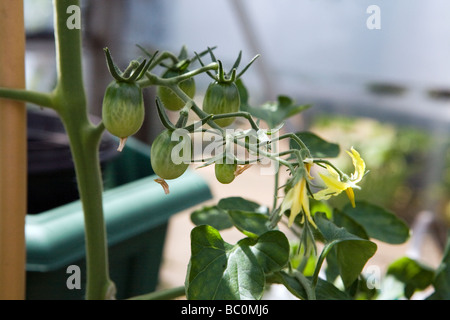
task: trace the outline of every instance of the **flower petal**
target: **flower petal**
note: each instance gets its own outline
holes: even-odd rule
[[[285,196],[281,205],[280,211],[280,215],[281,215],[287,210],[291,208],[293,199],[294,197],[294,190],[292,187],[287,193]]]
[[[296,184],[292,190],[293,190],[293,197],[291,206],[290,210],[291,212],[290,213],[288,225],[290,227],[293,223],[296,216],[300,213],[302,207],[301,200],[302,202],[301,195],[301,184],[304,180],[303,178],[302,180]]]
[[[326,165],[327,171],[328,169],[329,176],[330,176],[335,179],[335,180],[340,181],[340,176],[338,172],[331,166],[330,165]]]
[[[343,191],[341,190],[333,190],[329,188],[321,190],[314,194],[314,199],[319,200],[328,200],[331,196],[335,196],[341,193]]]
[[[350,187],[345,190],[348,197],[351,203],[353,208],[355,208],[355,196],[352,188]]]
[[[310,213],[309,200],[308,193],[305,179],[303,179],[301,183],[301,189],[300,194],[302,207],[303,211],[307,218],[310,223],[317,229],[317,226],[312,218],[311,211]]]
[[[339,176],[336,172],[336,175],[327,175],[319,173],[319,175],[322,179],[326,186],[333,191],[344,191],[348,186],[348,184],[339,180]]]
[[[358,152],[352,147],[351,150],[351,154],[348,150],[347,152],[352,159],[353,164],[355,168],[355,171],[352,177],[352,181],[355,183],[359,182],[363,178],[365,171],[365,163]]]
[[[304,166],[306,170],[308,177],[309,180],[313,180],[315,178],[311,176],[310,171],[313,164],[314,163],[304,162]]]

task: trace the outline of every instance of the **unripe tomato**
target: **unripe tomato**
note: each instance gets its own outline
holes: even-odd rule
[[[207,89],[203,102],[203,110],[208,113],[216,115],[221,114],[230,113],[239,111],[240,103],[240,98],[238,89],[234,82],[224,83],[216,81],[210,84]],[[230,125],[234,122],[235,118],[228,118],[224,119],[213,120],[220,126],[225,127]]]
[[[235,173],[237,166],[237,164],[225,164],[227,163],[222,164],[216,163],[215,166],[215,174],[216,178],[220,183],[224,184],[228,184],[232,182],[235,178]]]
[[[113,81],[108,86],[105,92],[102,108],[102,119],[106,129],[112,134],[120,138],[126,138],[137,132],[141,127],[143,123],[145,114],[143,97],[141,88],[137,84],[117,81]]]
[[[158,86],[157,90],[157,94],[160,98],[164,106],[169,110],[173,111],[177,111],[184,107],[185,104],[170,88],[162,86]],[[196,91],[196,87],[194,78],[189,78],[179,83],[180,89],[186,93],[190,98],[194,97]],[[178,76],[185,72],[170,70],[170,69],[164,73],[162,77],[165,78],[169,78],[173,77]]]
[[[186,170],[190,164],[182,162],[178,164],[174,163],[172,156],[172,151],[175,146],[183,142],[175,141],[171,140],[172,131],[166,129],[159,134],[155,139],[152,144],[151,149],[151,164],[154,172],[160,177],[168,180],[177,178],[183,174]],[[179,157],[183,157],[183,153],[181,148]],[[182,141],[190,144],[190,142]],[[191,148],[191,144],[187,147]]]

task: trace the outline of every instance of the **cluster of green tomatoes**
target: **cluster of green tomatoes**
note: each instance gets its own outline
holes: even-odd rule
[[[158,62],[166,57],[157,57],[157,53],[151,56],[150,61],[132,61],[123,73],[113,62],[109,50],[105,49],[109,69],[114,79],[108,86],[105,92],[102,109],[102,118],[105,128],[112,134],[120,139],[119,152],[124,146],[127,138],[135,134],[141,127],[144,121],[145,112],[142,88],[151,85],[157,85],[157,104],[159,116],[166,128],[156,137],[151,146],[151,164],[154,171],[159,177],[165,180],[175,179],[182,175],[188,168],[190,161],[174,162],[172,158],[172,150],[180,142],[172,138],[173,131],[186,125],[188,112],[194,106],[205,123],[221,128],[229,126],[236,120],[232,115],[240,110],[240,99],[239,90],[235,82],[242,72],[237,77],[236,68],[240,59],[240,54],[231,72],[225,73],[220,61],[215,60],[210,49],[205,52],[210,52],[214,62],[210,65],[212,70],[218,70],[213,76],[206,67],[206,71],[213,79],[206,90],[201,109],[196,106],[193,100],[196,93],[196,84],[193,76],[198,73],[188,71],[189,64],[196,59],[201,61],[199,55],[192,59],[186,59],[186,54],[183,49],[178,57],[170,56],[172,64],[168,66]],[[217,180],[222,183],[230,183],[234,180],[237,163],[229,163],[224,160],[215,163],[215,172]],[[174,125],[168,120],[165,110],[180,111],[180,120]],[[149,71],[156,65],[163,65],[166,69],[159,77]]]

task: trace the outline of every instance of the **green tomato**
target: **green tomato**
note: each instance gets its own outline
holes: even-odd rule
[[[124,82],[113,81],[108,86],[105,92],[102,108],[102,119],[106,129],[112,134],[122,139],[126,138],[136,133],[141,127],[143,123],[145,114],[143,97],[141,88],[137,84]]]
[[[238,88],[234,82],[226,83],[217,82],[217,81],[210,84],[207,89],[205,95],[203,102],[203,110],[208,113],[214,115],[230,113],[239,111],[240,103],[240,98]],[[222,119],[214,120],[219,126],[224,127],[231,125],[234,122],[235,118],[226,118]]]
[[[172,156],[172,151],[178,144],[183,142],[175,141],[171,141],[172,131],[166,129],[159,134],[155,139],[152,144],[151,149],[151,164],[154,172],[160,177],[167,180],[175,179],[182,175],[188,168],[189,164],[182,162],[178,164],[178,162],[174,162]],[[179,156],[182,158],[184,148],[181,148]],[[185,140],[184,143],[188,143]],[[190,144],[188,147],[191,148]]]
[[[170,88],[162,86],[158,86],[157,90],[157,94],[161,100],[164,106],[169,110],[173,111],[177,111],[183,108],[185,104]],[[189,78],[179,83],[179,88],[191,98],[195,97],[196,87],[194,78]],[[183,74],[189,70],[183,72],[171,70],[170,69],[164,73],[162,77],[165,78],[171,78]]]
[[[235,178],[235,174],[234,174],[237,168],[237,164],[220,164],[216,163],[215,166],[215,174],[216,178],[220,183],[224,184],[228,184],[232,182]]]

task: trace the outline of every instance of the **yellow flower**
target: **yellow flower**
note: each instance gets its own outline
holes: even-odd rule
[[[309,200],[307,186],[307,180],[303,176],[287,193],[281,205],[281,214],[290,208],[290,214],[289,219],[288,226],[291,227],[293,223],[295,218],[302,210],[306,216],[309,222],[316,228],[317,227],[313,220],[311,216],[309,205]],[[306,169],[309,177],[309,171],[312,164],[305,164]]]
[[[346,193],[353,207],[355,207],[355,198],[353,189],[361,189],[357,185],[361,180],[365,173],[365,163],[358,152],[352,147],[351,152],[347,151],[352,160],[355,169],[354,173],[350,177],[346,175],[342,175],[342,178],[340,175],[334,168],[329,165],[326,165],[328,172],[327,176],[319,173],[319,175],[322,179],[327,187],[327,188],[320,191],[314,194],[314,198],[318,200],[326,200],[333,196],[340,194],[342,191],[346,191]]]

